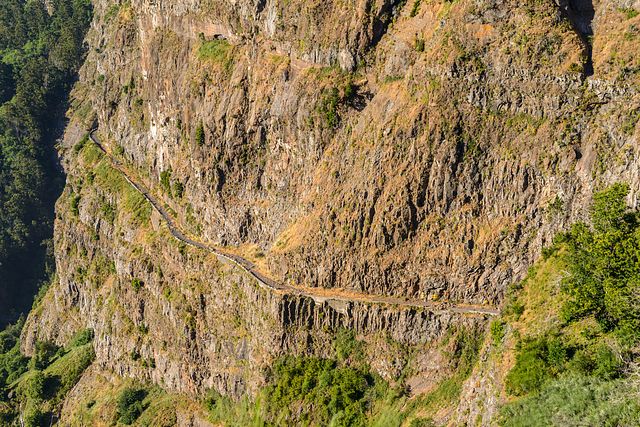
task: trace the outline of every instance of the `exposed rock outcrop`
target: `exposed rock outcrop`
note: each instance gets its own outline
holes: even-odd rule
[[[25,348],[30,352],[36,339],[66,340],[77,328],[94,327],[97,362],[120,375],[152,380],[174,390],[197,393],[211,386],[232,396],[253,391],[260,385],[262,369],[277,355],[297,353],[327,354],[334,331],[350,327],[363,337],[385,336],[409,346],[426,349],[452,325],[479,326],[482,318],[381,305],[317,303],[310,299],[267,293],[241,272],[206,253],[182,246],[170,237],[161,220],[88,146],[75,148],[94,120],[101,135],[163,200],[186,230],[213,244],[233,246],[279,280],[302,286],[349,289],[369,293],[443,301],[499,305],[508,284],[519,280],[555,233],[585,215],[593,189],[620,180],[630,183],[632,203],[637,204],[640,98],[637,17],[628,18],[614,2],[594,2],[592,21],[569,21],[569,11],[583,10],[582,4],[501,0],[316,2],[302,1],[135,1],[118,4],[98,0],[88,43],[90,50],[74,93],[72,122],[62,145],[69,184],[58,204],[56,239],[58,280],[25,326]],[[372,362],[387,379],[398,373],[385,368],[379,340],[370,339]],[[594,29],[594,38],[585,44],[586,29]],[[79,195],[75,213],[68,199]],[[638,1],[623,5],[640,9]]]

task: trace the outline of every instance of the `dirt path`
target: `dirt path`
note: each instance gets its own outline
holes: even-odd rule
[[[495,316],[499,314],[499,310],[490,306],[442,303],[409,298],[371,295],[342,289],[330,288],[301,288],[277,282],[261,273],[252,262],[240,256],[195,240],[187,236],[179,229],[171,215],[143,184],[134,181],[123,165],[115,158],[111,154],[95,135],[95,129],[88,134],[91,140],[109,159],[114,167],[121,172],[127,181],[148,200],[165,221],[171,233],[177,240],[194,247],[210,252],[223,259],[236,265],[254,278],[259,285],[267,290],[284,294],[300,295],[312,298],[317,302],[322,302],[331,300],[345,302],[359,302],[373,304],[388,304],[407,307],[426,308],[436,313],[454,313]]]

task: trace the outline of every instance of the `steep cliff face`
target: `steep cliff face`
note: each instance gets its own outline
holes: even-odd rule
[[[337,283],[379,292],[434,293],[455,300],[498,302],[505,285],[519,276],[555,230],[582,214],[589,193],[603,182],[623,180],[639,185],[634,165],[637,149],[633,135],[637,118],[637,75],[635,70],[612,79],[600,78],[600,70],[608,68],[596,34],[593,53],[596,75],[584,81],[587,49],[553,5],[542,3],[518,5],[501,2],[495,5],[457,2],[445,13],[441,4],[421,4],[416,18],[400,19],[376,51],[378,79],[396,80],[392,76],[405,76],[399,81],[380,85],[367,108],[352,119],[323,159],[333,173],[317,175],[320,188],[338,188],[314,198],[311,218],[321,218],[305,240],[275,263],[296,280],[326,286]],[[617,55],[627,55],[633,50],[630,45],[617,47]],[[638,60],[625,57],[626,68],[633,69]],[[630,117],[632,127],[623,129],[624,117]],[[310,264],[318,268],[302,268]]]
[[[594,185],[616,179],[636,181],[629,157],[605,178],[603,166],[632,142],[633,131],[620,126],[637,105],[632,35],[607,42],[595,37],[593,50],[577,29],[583,24],[578,6],[568,11],[550,2],[424,2],[412,4],[362,3],[312,5],[307,2],[244,4],[238,8],[217,4],[127,3],[118,7],[98,4],[96,25],[90,39],[94,49],[87,60],[77,98],[96,113],[100,129],[153,184],[179,185],[181,197],[166,200],[193,230],[215,244],[258,244],[275,276],[301,285],[351,288],[379,294],[430,296],[470,302],[498,302],[505,285],[521,275],[553,231],[581,215]],[[612,5],[601,4],[592,27],[618,25],[617,31],[628,31],[623,13]],[[584,80],[592,61],[597,73]],[[627,67],[611,69],[615,59]],[[616,30],[602,29],[609,39]]]
[[[237,266],[205,250],[188,246],[173,237],[162,218],[99,148],[72,128],[67,131],[67,141],[80,141],[68,149],[76,161],[67,165],[70,179],[65,193],[58,203],[56,242],[58,253],[58,281],[31,315],[23,334],[23,346],[31,354],[37,340],[52,340],[64,345],[79,329],[90,328],[95,332],[94,343],[97,365],[121,376],[157,383],[169,390],[197,395],[213,388],[233,397],[255,392],[264,380],[264,370],[276,357],[301,354],[332,355],[335,336],[342,330],[351,330],[367,341],[366,350],[372,359],[372,367],[391,382],[395,381],[403,370],[410,370],[413,378],[441,376],[431,363],[419,360],[410,363],[411,349],[433,347],[451,327],[475,328],[483,323],[485,316],[435,309],[317,298],[266,290],[251,276]]]
[[[319,303],[307,298],[264,291],[250,277],[211,254],[181,245],[170,236],[160,217],[83,135],[96,122],[99,134],[111,151],[162,199],[183,229],[209,243],[228,246],[254,261],[276,280],[299,286],[348,289],[373,294],[499,306],[506,286],[519,279],[555,232],[584,215],[593,189],[622,179],[631,185],[633,204],[640,185],[638,173],[639,94],[638,17],[624,11],[640,8],[639,2],[595,2],[592,10],[583,4],[507,0],[314,2],[298,0],[286,2],[133,1],[114,4],[98,0],[88,42],[90,50],[74,93],[73,114],[62,148],[68,178],[66,191],[58,203],[56,227],[57,283],[30,317],[24,335],[28,352],[37,338],[64,341],[79,327],[94,327],[97,363],[120,374],[148,379],[175,390],[197,393],[211,386],[236,396],[259,386],[261,369],[277,355],[307,352],[324,355],[337,328],[352,328],[368,340],[372,363],[386,378],[393,379],[405,355],[382,338],[423,350],[438,340],[450,325],[478,326],[483,317],[362,303]],[[425,375],[438,376],[426,363],[411,368]]]

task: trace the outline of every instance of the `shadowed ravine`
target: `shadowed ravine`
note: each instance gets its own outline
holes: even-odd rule
[[[429,309],[436,313],[441,312],[448,312],[475,315],[487,315],[494,316],[499,314],[499,310],[490,306],[441,303],[416,299],[386,296],[371,295],[352,291],[345,291],[338,289],[330,289],[310,288],[304,289],[277,282],[258,271],[257,267],[250,261],[242,257],[219,248],[204,244],[185,235],[177,226],[176,222],[162,205],[150,192],[145,186],[135,181],[121,163],[115,158],[111,154],[95,134],[95,130],[91,130],[89,134],[91,140],[109,159],[112,164],[138,192],[142,194],[162,217],[166,223],[172,235],[178,240],[186,244],[212,253],[222,260],[234,264],[246,273],[253,277],[261,287],[270,291],[286,294],[300,295],[311,298],[318,302],[323,302],[329,300],[352,302],[362,302],[376,304],[388,304],[409,307],[416,307]]]
[[[592,22],[595,16],[595,9],[592,0],[561,0],[559,4],[576,31],[582,39],[586,49],[586,55],[584,67],[584,73],[586,77],[592,76],[594,72],[593,65],[592,38],[594,34]]]

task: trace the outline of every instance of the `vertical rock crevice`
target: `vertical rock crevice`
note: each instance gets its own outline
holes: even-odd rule
[[[594,34],[592,22],[595,16],[595,9],[593,0],[560,0],[558,4],[571,23],[576,32],[579,34],[585,46],[585,50],[586,57],[584,67],[584,74],[586,78],[594,74],[593,63],[592,40]]]

